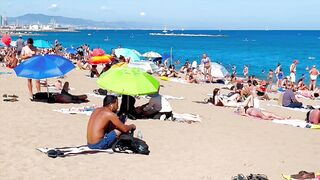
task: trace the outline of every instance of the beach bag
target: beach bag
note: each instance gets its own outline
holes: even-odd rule
[[[125,153],[129,150],[136,154],[140,154],[149,155],[150,151],[149,152],[149,147],[146,143],[146,142],[140,139],[133,137],[133,133],[131,134],[121,134],[116,142],[113,144],[112,149],[115,152],[121,153]]]

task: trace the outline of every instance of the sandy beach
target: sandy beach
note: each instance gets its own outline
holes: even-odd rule
[[[19,102],[0,102],[1,121],[0,132],[0,179],[117,179],[126,180],[157,179],[224,180],[240,173],[246,174],[255,173],[265,174],[271,179],[281,179],[281,174],[294,174],[302,170],[316,172],[320,171],[320,164],[318,157],[320,146],[319,140],[320,136],[319,130],[306,129],[283,125],[241,116],[234,113],[234,108],[217,107],[195,102],[204,100],[216,85],[210,84],[184,84],[160,80],[162,87],[160,94],[180,97],[184,96],[185,100],[169,100],[175,112],[197,114],[201,116],[202,122],[193,124],[154,120],[140,120],[132,121],[143,134],[143,139],[148,143],[151,152],[149,156],[128,154],[111,154],[101,153],[52,159],[35,149],[41,147],[62,147],[86,144],[86,130],[89,116],[64,114],[52,111],[55,109],[88,106],[93,104],[101,106],[103,100],[89,95],[90,102],[83,104],[49,104],[29,101],[26,79],[16,77],[13,71],[13,74],[0,74],[0,95],[7,94],[14,94],[19,96]],[[69,81],[72,88],[71,94],[92,93],[92,90],[97,88],[96,79],[90,79],[86,77],[87,71],[74,70],[61,81]],[[266,105],[278,103],[274,101],[260,101],[261,107],[282,116],[290,116],[295,119],[305,119],[305,113]],[[319,101],[299,99],[306,104],[319,105]],[[138,99],[136,105],[140,105],[147,101],[144,99]],[[11,71],[6,68],[1,67],[0,71]],[[50,79],[49,83],[54,83],[55,79]],[[278,98],[277,94],[271,95]]]

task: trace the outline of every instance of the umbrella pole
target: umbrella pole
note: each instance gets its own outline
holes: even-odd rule
[[[171,46],[170,54],[171,66],[172,64],[172,50],[173,48]]]
[[[47,90],[48,100],[49,98],[49,92],[47,79],[46,80],[46,84]]]

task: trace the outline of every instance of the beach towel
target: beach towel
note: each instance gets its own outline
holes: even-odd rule
[[[182,97],[178,97],[167,95],[162,95],[165,99],[170,100],[183,100],[186,98]],[[152,97],[146,96],[142,96],[142,98],[149,99]]]
[[[170,80],[168,81],[175,82],[184,84],[188,84],[188,82],[186,80],[179,78],[170,78]]]
[[[98,98],[103,99],[107,96],[103,95],[100,95],[93,93],[85,93],[86,95],[91,96]]]
[[[267,104],[267,106],[277,107],[282,108],[289,110],[296,111],[305,112],[309,112],[310,110],[311,109],[299,108],[291,108],[278,105],[271,104]]]
[[[11,72],[1,72],[0,70],[0,75],[11,75],[13,73]]]
[[[182,114],[177,113],[173,113],[173,121],[182,122],[192,123],[197,122],[201,122],[201,119],[199,115],[189,114],[186,113]]]
[[[115,152],[111,149],[112,148],[104,150],[100,149],[91,149],[87,146],[85,145],[81,145],[83,146],[66,147],[56,148],[46,148],[48,147],[40,148],[36,148],[36,150],[40,151],[40,152],[45,154],[52,158],[60,157],[75,156],[73,155],[86,154],[103,153],[107,153],[111,154]],[[130,153],[129,151],[128,153]]]
[[[274,120],[271,122],[278,124],[288,125],[296,127],[305,128],[316,129],[320,129],[320,125],[316,125],[309,123],[307,123],[307,122],[303,120],[294,119],[291,119],[287,120]]]
[[[83,114],[89,116],[91,115],[95,108],[98,108],[94,105],[91,106],[79,107],[66,108],[60,109],[56,109],[52,111],[59,112],[65,114]]]

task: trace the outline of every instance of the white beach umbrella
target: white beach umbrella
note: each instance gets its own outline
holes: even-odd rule
[[[162,57],[159,53],[151,51],[149,52],[147,52],[142,55],[143,57],[148,58],[158,58]]]
[[[217,63],[212,62],[211,65],[211,73],[212,77],[221,78],[223,78],[229,75],[230,75],[226,68],[223,66]],[[204,72],[204,68],[203,65],[200,65],[200,69],[203,73]]]
[[[138,68],[143,71],[145,72],[149,72],[154,73],[159,71],[159,67],[154,63],[149,61],[142,61],[138,62],[133,62],[128,64],[128,67],[131,67]]]

